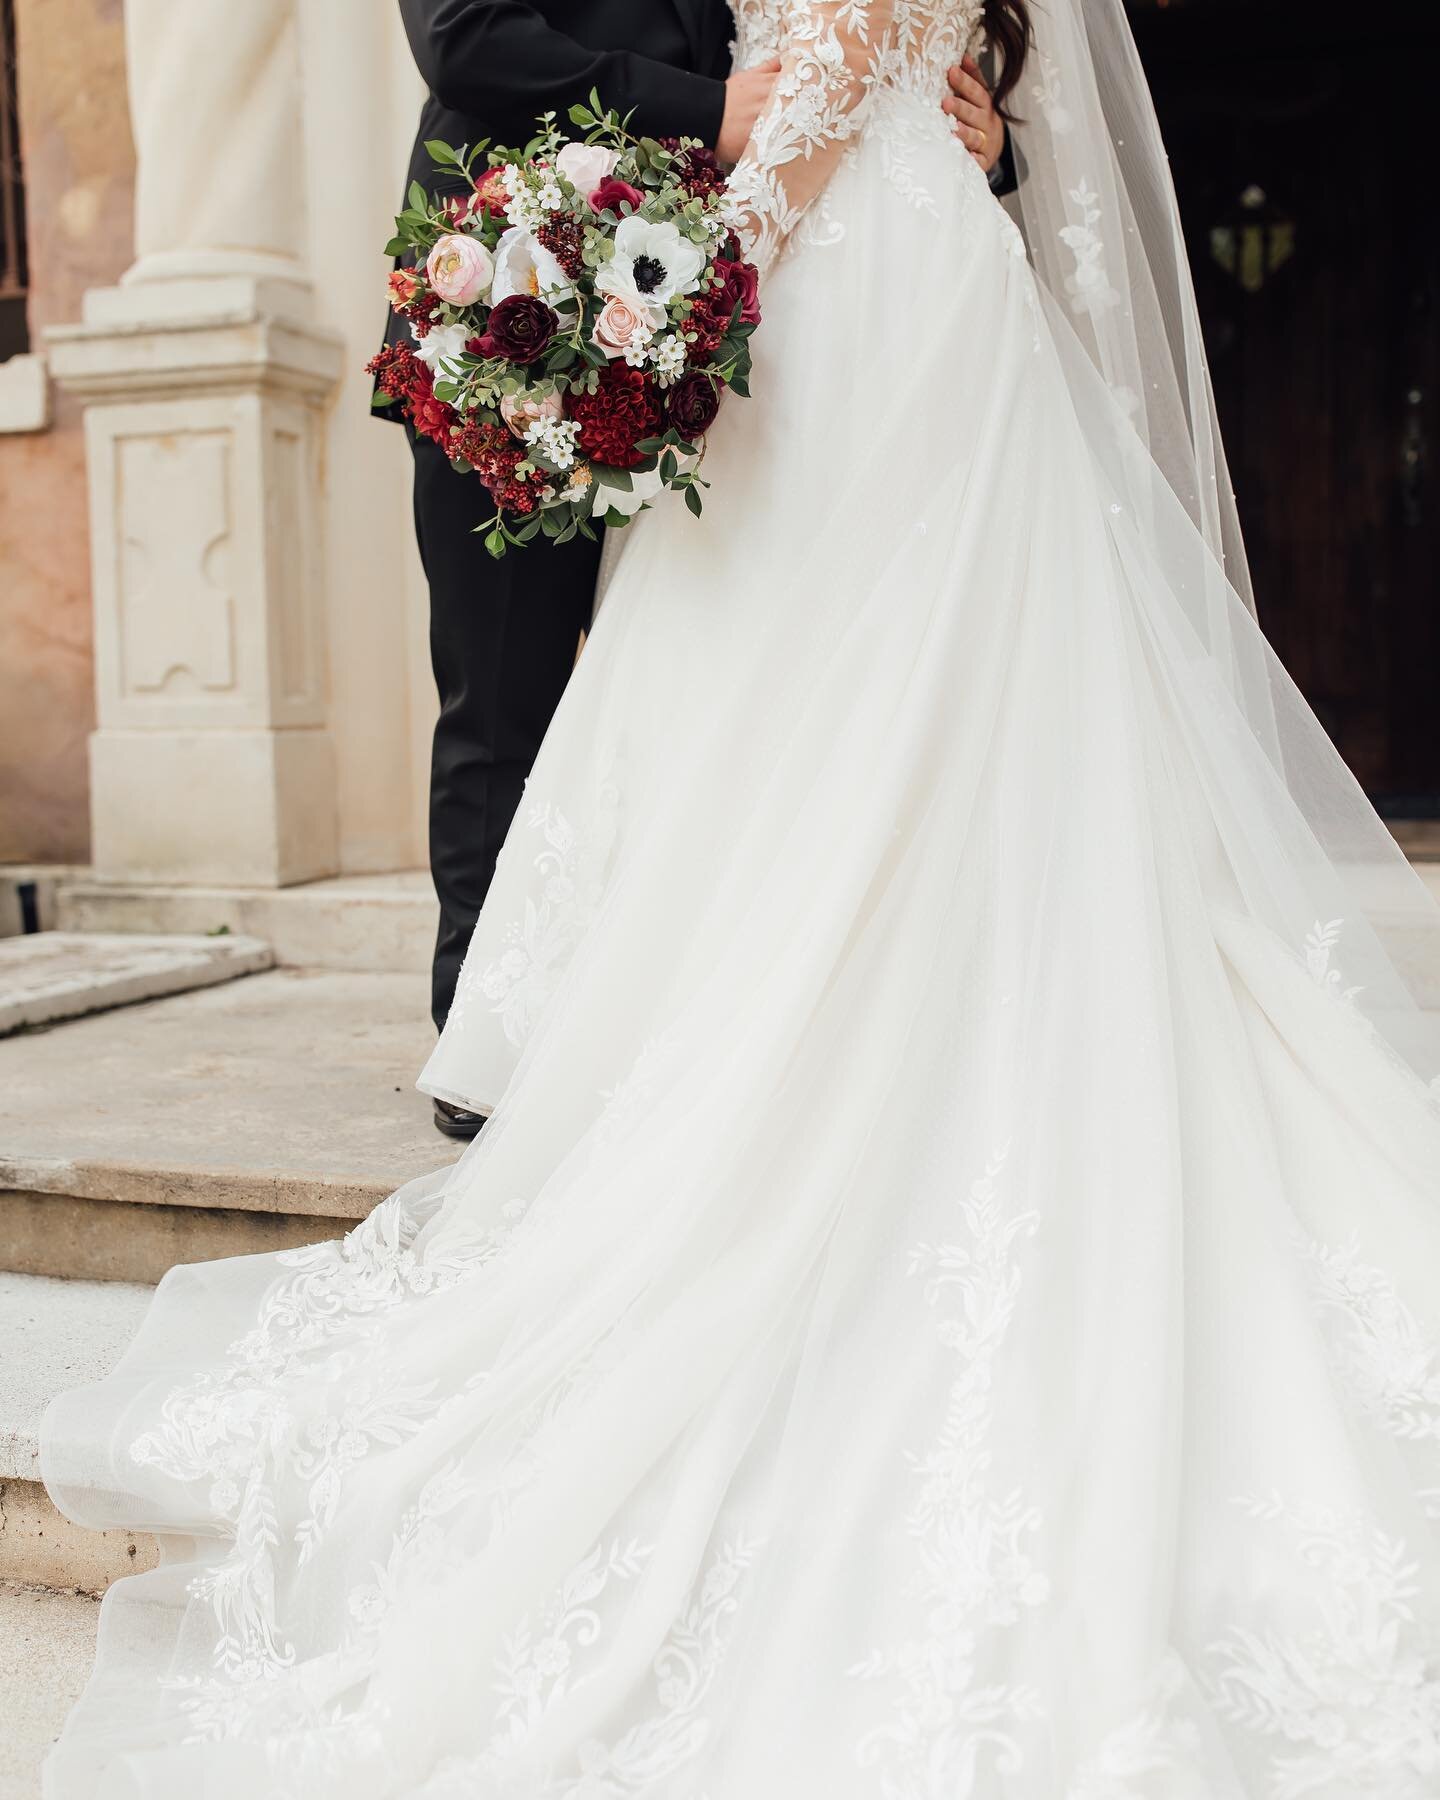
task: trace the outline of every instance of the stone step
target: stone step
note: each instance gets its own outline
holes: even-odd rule
[[[258,937],[271,945],[280,966],[375,972],[423,973],[428,970],[435,937],[437,907],[428,872],[409,871],[383,875],[340,877],[279,889],[122,885],[77,878],[60,882],[55,891],[56,922],[70,930],[135,933],[208,933],[224,927],[234,934]]]
[[[53,1508],[39,1478],[39,1427],[46,1407],[57,1392],[101,1378],[114,1366],[140,1324],[153,1290],[137,1284],[69,1281],[0,1273],[0,1311],[7,1353],[0,1363],[0,1580],[98,1594],[119,1576],[153,1565],[158,1553],[154,1540],[121,1532],[88,1532],[70,1523]]]
[[[433,1042],[423,979],[406,975],[274,970],[248,979],[0,1040],[0,1268],[26,1274],[153,1282],[175,1263],[288,1247],[337,1235],[403,1182],[453,1159],[458,1148],[433,1130],[429,1101],[412,1086]]]
[[[0,1694],[4,1695],[3,1736],[0,1740],[0,1800],[41,1800],[40,1766],[87,1680],[93,1659],[99,1608],[94,1598],[82,1594],[53,1592],[0,1582]]]
[[[0,939],[0,1035],[236,979],[272,967],[274,959],[270,947],[255,938],[232,936],[137,936],[51,931]]]

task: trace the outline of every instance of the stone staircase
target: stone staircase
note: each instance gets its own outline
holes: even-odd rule
[[[341,1233],[399,1184],[454,1157],[457,1148],[435,1133],[413,1081],[432,1044],[426,975],[435,907],[424,875],[330,882],[290,891],[122,890],[71,877],[44,895],[47,954],[66,932],[117,934],[115,948],[138,954],[142,936],[182,936],[236,949],[262,939],[259,973],[0,1037],[0,1694],[0,1800],[38,1800],[40,1760],[87,1677],[100,1595],[115,1578],[151,1565],[159,1549],[150,1539],[76,1529],[55,1512],[38,1479],[38,1425],[53,1394],[102,1375],[126,1348],[158,1279],[177,1263],[300,1245]]]

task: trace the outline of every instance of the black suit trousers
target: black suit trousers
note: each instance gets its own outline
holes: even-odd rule
[[[440,706],[433,742],[429,825],[431,865],[440,911],[432,984],[432,1013],[438,1030],[448,1015],[466,948],[533,762],[574,665],[579,638],[591,615],[601,547],[578,537],[562,547],[541,542],[493,561],[474,529],[494,508],[477,476],[456,474],[439,447],[412,434],[415,524],[431,598],[430,649]]]

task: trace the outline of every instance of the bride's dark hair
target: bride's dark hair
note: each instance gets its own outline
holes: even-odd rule
[[[1007,100],[1020,79],[1031,41],[1031,29],[1028,0],[984,0],[983,24],[988,43],[997,54],[997,78],[994,93],[995,104],[1002,117],[1009,119],[1013,116],[1007,108]]]

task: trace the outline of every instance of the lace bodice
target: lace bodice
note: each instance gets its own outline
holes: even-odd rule
[[[947,71],[975,44],[982,16],[982,0],[731,0],[737,28],[736,66],[745,67],[778,56],[784,66],[773,101],[758,123],[731,183],[745,208],[744,229],[751,255],[763,265],[770,263],[826,183],[845,146],[858,138],[876,98],[886,92],[912,95],[937,108],[945,93]]]

